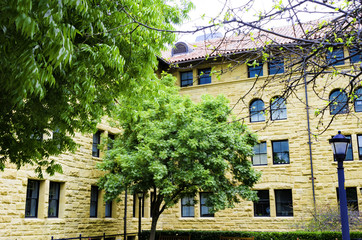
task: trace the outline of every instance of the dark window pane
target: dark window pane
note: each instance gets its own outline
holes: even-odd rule
[[[207,205],[207,200],[210,195],[210,193],[200,193],[200,216],[203,217],[214,217],[214,214],[210,212],[211,207]]]
[[[343,48],[338,48],[340,49],[333,49],[333,51],[332,52],[328,51],[327,54],[327,64],[328,64],[333,66],[344,65],[344,61],[342,61],[340,60],[344,58],[344,53]]]
[[[352,48],[354,49],[350,49],[350,57],[351,55],[350,62],[353,63],[357,63],[362,61],[362,54],[358,48]]]
[[[254,66],[248,66],[248,77],[251,78],[259,76],[263,76],[263,63],[258,63]]]
[[[270,61],[268,64],[268,71],[269,75],[280,74],[280,73],[284,73],[284,60],[279,58],[271,60]]]
[[[258,99],[256,100],[254,100],[250,105],[250,121],[253,122],[258,122],[265,121],[265,117],[264,112],[265,111],[264,107],[264,103],[262,100]]]
[[[358,88],[355,93],[356,97],[356,98],[354,102],[354,107],[356,112],[362,112],[362,88]]]
[[[353,161],[353,154],[352,143],[352,139],[350,143],[348,146],[345,160],[348,161]],[[351,136],[350,135],[346,135],[344,136],[348,139],[351,139]]]
[[[362,135],[357,135],[358,142],[358,146],[359,160],[362,160]]]
[[[180,75],[181,83],[181,87],[190,86],[194,85],[193,84],[193,72],[191,71],[187,71],[189,72],[181,72]]]
[[[280,120],[287,119],[287,110],[284,98],[278,97],[276,98],[274,98],[271,103],[271,120]]]
[[[101,132],[99,131],[97,131],[93,136],[92,152],[92,156],[94,157],[98,157],[100,156],[100,152],[98,148],[98,146],[100,143],[101,136]]]
[[[40,182],[36,180],[28,180],[27,191],[26,200],[25,213],[25,217],[37,217],[38,209],[39,189]]]
[[[97,217],[98,198],[98,187],[96,186],[91,186],[91,194],[90,211],[90,217]]]
[[[50,182],[49,193],[49,202],[48,213],[48,217],[58,217],[59,209],[59,203],[60,187],[60,183],[56,182]]]
[[[257,202],[254,202],[254,216],[257,217],[269,217],[270,215],[270,207],[269,194],[269,190],[258,190],[257,194],[259,199]]]
[[[289,145],[288,140],[284,140],[280,141],[272,141],[273,160],[273,163],[276,164],[288,164],[290,163],[289,158]]]
[[[348,113],[348,100],[347,96],[344,91],[338,90],[336,90],[332,92],[329,98],[330,104],[330,114],[332,115],[339,114]]]
[[[110,200],[111,201],[107,201],[105,205],[105,217],[109,217],[108,218],[112,217],[112,201]]]
[[[285,190],[275,190],[275,194],[276,212],[276,216],[293,216],[293,208],[292,193],[291,189],[287,189]]]
[[[253,165],[267,165],[267,149],[266,142],[262,142],[254,146],[254,156],[252,157],[253,163]]]
[[[194,201],[193,197],[183,197],[181,200],[181,209],[182,217],[194,217]]]
[[[348,209],[351,211],[354,211],[358,212],[358,203],[357,192],[357,188],[355,187],[347,187],[346,189],[346,193]],[[339,188],[337,188],[337,199],[339,202]]]
[[[202,69],[198,70],[199,81],[199,85],[206,84],[207,84],[211,83],[211,78],[210,71],[211,73],[211,68],[206,68],[208,69]]]

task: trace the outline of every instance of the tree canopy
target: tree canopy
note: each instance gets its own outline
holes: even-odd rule
[[[172,1],[156,0],[123,0],[119,1],[97,0],[42,1],[28,0],[2,0],[0,4],[0,89],[2,93],[0,99],[0,169],[4,170],[6,162],[14,163],[19,168],[23,165],[29,163],[37,166],[36,171],[41,175],[43,169],[52,174],[56,171],[61,171],[61,167],[53,161],[46,159],[51,155],[55,155],[68,150],[74,150],[76,146],[71,137],[77,131],[84,132],[93,130],[100,117],[114,105],[114,99],[121,94],[132,94],[133,88],[146,82],[153,73],[157,65],[156,57],[164,46],[173,42],[174,34],[154,30],[139,24],[140,21],[154,28],[173,29],[173,25],[181,22],[192,5],[185,3],[181,6],[176,6]]]
[[[215,193],[210,196],[207,203],[215,211],[229,207],[233,207],[235,203],[240,201],[240,197],[251,200],[256,198],[256,194],[251,189],[261,175],[252,168],[250,158],[253,154],[253,147],[257,141],[256,136],[250,132],[246,126],[240,122],[233,120],[228,100],[224,96],[213,97],[205,95],[199,103],[192,102],[189,97],[179,95],[174,78],[166,75],[162,80],[153,80],[147,88],[141,89],[139,94],[143,102],[135,105],[131,98],[120,98],[119,107],[114,117],[123,131],[114,141],[112,149],[107,151],[105,158],[99,169],[105,170],[105,175],[99,180],[99,186],[106,191],[106,200],[117,198],[123,191],[128,190],[134,193],[142,192],[146,193],[153,192],[155,198],[151,198],[152,226],[151,240],[153,240],[158,218],[163,211],[177,203],[183,197],[194,197],[200,191]]]

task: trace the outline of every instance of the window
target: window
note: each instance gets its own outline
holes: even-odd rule
[[[351,57],[350,60],[351,63],[357,63],[362,61],[362,54],[358,48],[353,48],[349,50],[349,53]]]
[[[260,122],[265,121],[264,107],[264,103],[261,99],[257,99],[253,101],[252,101],[250,105],[250,122]]]
[[[289,147],[288,140],[282,140],[280,141],[272,141],[273,160],[273,164],[288,164],[290,163],[289,156]]]
[[[100,152],[98,148],[99,144],[100,144],[101,136],[101,131],[98,130],[94,135],[93,133],[93,137],[92,152],[92,156],[94,157],[98,157],[100,156]]]
[[[329,98],[330,103],[330,113],[331,115],[348,113],[348,100],[347,96],[345,92],[339,89],[332,91]]]
[[[275,198],[276,212],[276,216],[293,216],[293,208],[292,193],[291,189],[286,189],[284,190],[275,190]]]
[[[180,75],[181,87],[190,86],[194,85],[193,84],[193,73],[192,71],[188,71],[186,72],[181,72]]]
[[[40,181],[34,180],[28,180],[27,191],[26,200],[25,213],[25,217],[31,217],[36,218],[38,214],[38,207],[39,195],[39,191]]]
[[[139,208],[138,210],[139,206],[139,199],[138,194],[134,194],[133,197],[133,217],[134,217],[138,218],[139,214]],[[143,196],[141,199],[141,212],[143,218],[144,216],[144,193]]]
[[[248,64],[248,78],[253,78],[259,76],[263,76],[263,63],[259,62],[254,65],[249,66]]]
[[[55,218],[59,216],[59,208],[60,190],[60,183],[58,182],[50,182],[49,193],[49,202],[48,213],[48,217],[52,217]]]
[[[338,48],[336,49],[331,50],[333,51],[328,51],[327,54],[326,58],[328,66],[329,65],[336,66],[340,65],[344,65],[344,60],[341,59],[344,59],[344,53],[343,48]]]
[[[252,158],[253,165],[267,165],[267,147],[266,142],[261,142],[254,146],[254,155]]]
[[[105,217],[107,218],[111,218],[112,216],[112,207],[113,201],[109,200],[110,201],[106,201],[105,208]]]
[[[254,216],[257,217],[269,217],[270,215],[270,207],[269,194],[269,190],[258,190],[257,193],[257,195],[259,199],[257,202],[254,202]]]
[[[194,217],[194,201],[193,197],[183,197],[181,200],[181,216],[184,217]]]
[[[358,203],[357,192],[357,188],[355,187],[346,187],[346,193],[347,201],[347,205],[350,211],[354,211],[358,212]],[[339,188],[337,188],[337,199],[339,202]]]
[[[212,83],[211,82],[211,78],[210,71],[211,73],[211,68],[205,68],[207,69],[202,69],[198,70],[199,81],[199,85],[206,84]]]
[[[113,134],[108,133],[108,144],[107,149],[109,150],[113,148],[113,142],[115,139],[115,135]]]
[[[270,109],[271,107],[271,120],[280,120],[287,119],[287,110],[284,98],[280,97],[277,97],[272,99]]]
[[[362,135],[357,135],[358,142],[358,146],[359,160],[362,160]]]
[[[354,107],[356,112],[362,112],[362,88],[358,88],[355,93],[356,97],[356,98],[354,102]]]
[[[207,205],[207,201],[211,193],[207,193],[203,192],[205,193],[200,193],[200,216],[203,217],[214,217],[214,214],[210,212],[211,208],[211,207]]]
[[[98,187],[96,186],[91,186],[91,193],[90,210],[90,217],[94,217],[95,218],[97,217],[98,205]]]
[[[268,64],[268,74],[271,75],[284,73],[284,60],[281,58],[277,58],[270,60]]]
[[[352,140],[351,140],[350,144],[349,144],[347,149],[345,161],[353,161],[353,153],[352,144]],[[346,135],[344,136],[348,139],[351,139],[351,136],[350,135]]]

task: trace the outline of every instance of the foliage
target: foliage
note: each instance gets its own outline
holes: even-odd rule
[[[341,232],[278,232],[253,232],[231,231],[184,231],[170,231],[164,230],[156,232],[157,240],[160,235],[179,235],[186,236],[190,235],[192,240],[219,240],[221,235],[222,236],[249,237],[254,236],[254,240],[282,240],[289,239],[314,240],[330,240],[341,239]],[[351,239],[358,239],[362,238],[362,232],[351,232]],[[150,231],[142,231],[141,240],[145,240],[149,238]]]
[[[295,226],[305,231],[315,232],[318,231],[341,231],[341,225],[340,212],[338,206],[325,205],[317,207],[315,212],[311,211],[312,218],[303,220]],[[348,215],[349,219],[349,226],[351,230],[357,230],[362,231],[362,222],[360,218],[360,214],[358,210],[349,207]]]
[[[254,171],[251,165],[250,157],[253,153],[253,147],[256,143],[256,136],[250,133],[246,126],[238,121],[232,121],[231,111],[228,100],[222,96],[214,98],[210,96],[203,96],[201,102],[197,103],[192,102],[189,97],[179,95],[174,78],[170,76],[165,76],[160,80],[154,79],[148,86],[140,90],[140,97],[144,100],[137,105],[131,98],[120,98],[119,105],[115,118],[119,121],[119,125],[123,130],[122,134],[115,140],[113,149],[108,152],[100,168],[107,173],[100,179],[99,184],[106,192],[106,199],[117,198],[122,191],[127,189],[134,193],[141,192],[147,193],[151,191],[156,195],[151,204],[152,208],[152,229],[156,229],[157,219],[163,211],[177,203],[184,196],[193,197],[200,191],[214,192],[207,203],[215,211],[229,207],[233,207],[235,203],[240,201],[239,196],[251,200],[256,199],[256,193],[251,189],[258,179],[260,174]]]
[[[132,93],[129,83],[136,81],[140,85],[149,78],[157,65],[156,55],[159,55],[164,45],[173,41],[175,36],[164,31],[155,31],[140,24],[141,21],[151,27],[163,29],[172,29],[172,24],[180,23],[192,5],[185,4],[181,7],[171,6],[172,1],[156,0],[125,0],[119,1],[97,0],[42,1],[28,0],[2,0],[0,4],[0,87],[2,94],[0,98],[0,169],[4,170],[6,161],[16,164],[17,168],[29,163],[37,166],[37,172],[41,175],[41,168],[46,166],[46,172],[52,174],[56,171],[61,171],[61,167],[54,162],[47,159],[50,155],[55,155],[68,150],[74,150],[76,146],[71,137],[77,131],[83,132],[93,130],[100,117],[111,108],[115,97]],[[52,131],[57,132],[52,139]]]

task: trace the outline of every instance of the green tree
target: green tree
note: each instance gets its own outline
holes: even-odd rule
[[[106,190],[106,200],[117,198],[121,193],[127,189],[134,193],[142,192],[146,193],[153,192],[154,196],[151,200],[151,206],[152,222],[150,240],[154,240],[157,221],[164,210],[179,202],[182,197],[193,197],[200,191],[205,191],[213,193],[206,203],[215,211],[234,206],[241,198],[252,200],[256,198],[256,194],[251,189],[259,178],[260,174],[253,170],[249,157],[253,154],[253,147],[257,141],[256,137],[241,122],[232,120],[231,111],[228,100],[222,96],[214,98],[210,96],[203,96],[202,101],[198,103],[192,102],[189,97],[179,95],[178,90],[172,77],[166,76],[161,81],[154,79],[145,89],[140,89],[139,96],[144,102],[137,104],[130,98],[122,98],[119,102],[119,107],[114,117],[124,131],[114,142],[113,149],[108,151],[103,162],[99,167],[106,172],[99,182],[99,186]]]
[[[51,174],[57,171],[61,172],[61,167],[47,157],[69,150],[74,150],[77,146],[71,138],[76,131],[84,132],[93,130],[97,122],[104,113],[112,108],[115,96],[132,94],[131,84],[133,88],[144,83],[154,71],[157,65],[156,55],[160,55],[161,48],[174,40],[174,35],[167,32],[154,30],[150,28],[171,29],[184,18],[192,5],[184,3],[183,7],[172,5],[172,1],[156,0],[123,0],[119,1],[97,0],[38,1],[34,0],[2,0],[0,4],[0,106],[0,169],[4,170],[6,162],[14,163],[18,168],[29,163],[37,166],[36,171],[41,175],[44,168]]]

